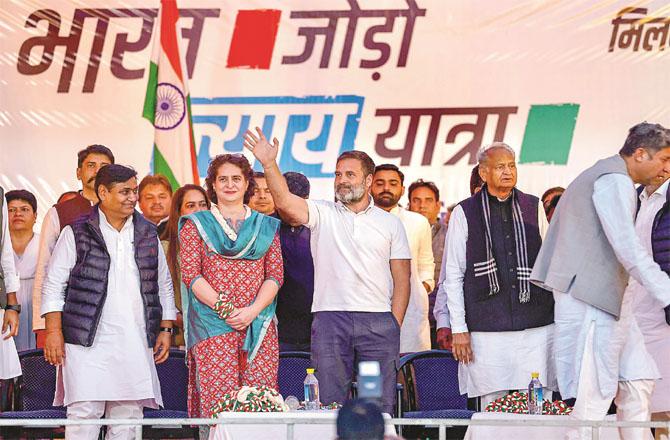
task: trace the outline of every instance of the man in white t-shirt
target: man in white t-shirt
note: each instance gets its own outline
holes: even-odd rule
[[[382,405],[385,412],[392,412],[395,399],[396,369],[399,352],[400,329],[409,300],[411,254],[403,226],[398,218],[373,205],[369,192],[375,168],[374,162],[366,153],[359,151],[346,151],[338,157],[335,174],[335,196],[338,202],[306,200],[290,193],[276,162],[279,144],[276,138],[270,145],[259,128],[256,135],[248,131],[245,137],[245,145],[262,165],[277,209],[283,220],[294,225],[306,225],[311,230],[311,250],[314,262],[315,281],[312,311],[314,315],[312,327],[312,361],[317,370],[321,403],[344,402],[349,392],[356,362],[377,360],[380,364],[383,387]]]

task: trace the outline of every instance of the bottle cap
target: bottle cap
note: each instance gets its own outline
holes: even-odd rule
[[[539,378],[539,372],[532,372],[531,375],[532,378]]]
[[[315,370],[314,368],[307,368],[306,370],[307,374],[314,374]]]

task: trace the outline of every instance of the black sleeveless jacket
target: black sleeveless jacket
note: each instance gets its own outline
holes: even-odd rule
[[[89,216],[82,218],[71,225],[74,234],[77,258],[75,265],[71,271],[66,291],[62,319],[62,325],[65,342],[88,347],[93,344],[98,324],[106,298],[110,263],[110,257],[100,227],[100,208],[96,205]],[[158,243],[156,227],[135,210],[133,214],[135,260],[139,271],[141,296],[144,304],[147,342],[149,347],[153,347],[160,328],[162,313],[158,292]]]

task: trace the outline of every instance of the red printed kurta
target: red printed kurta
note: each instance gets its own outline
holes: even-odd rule
[[[278,351],[277,325],[272,322],[251,365],[247,366],[241,349],[247,332],[235,331],[201,341],[189,349],[188,356],[189,375],[188,394],[188,411],[190,417],[211,417],[211,409],[226,393],[233,392],[241,386],[257,386],[264,385],[277,389]],[[279,236],[276,234],[266,254],[258,260],[228,259],[210,251],[200,236],[194,223],[189,220],[184,225],[180,233],[180,257],[182,280],[188,287],[200,275],[218,292],[231,292],[232,297],[224,299],[233,303],[236,308],[249,306],[254,300],[263,282],[268,279],[275,280],[280,286],[283,281],[283,267]]]

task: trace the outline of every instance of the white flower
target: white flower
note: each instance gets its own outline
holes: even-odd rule
[[[241,387],[237,394],[237,401],[241,403],[247,402],[246,401],[250,393],[255,392],[255,387],[244,386],[242,387]]]

